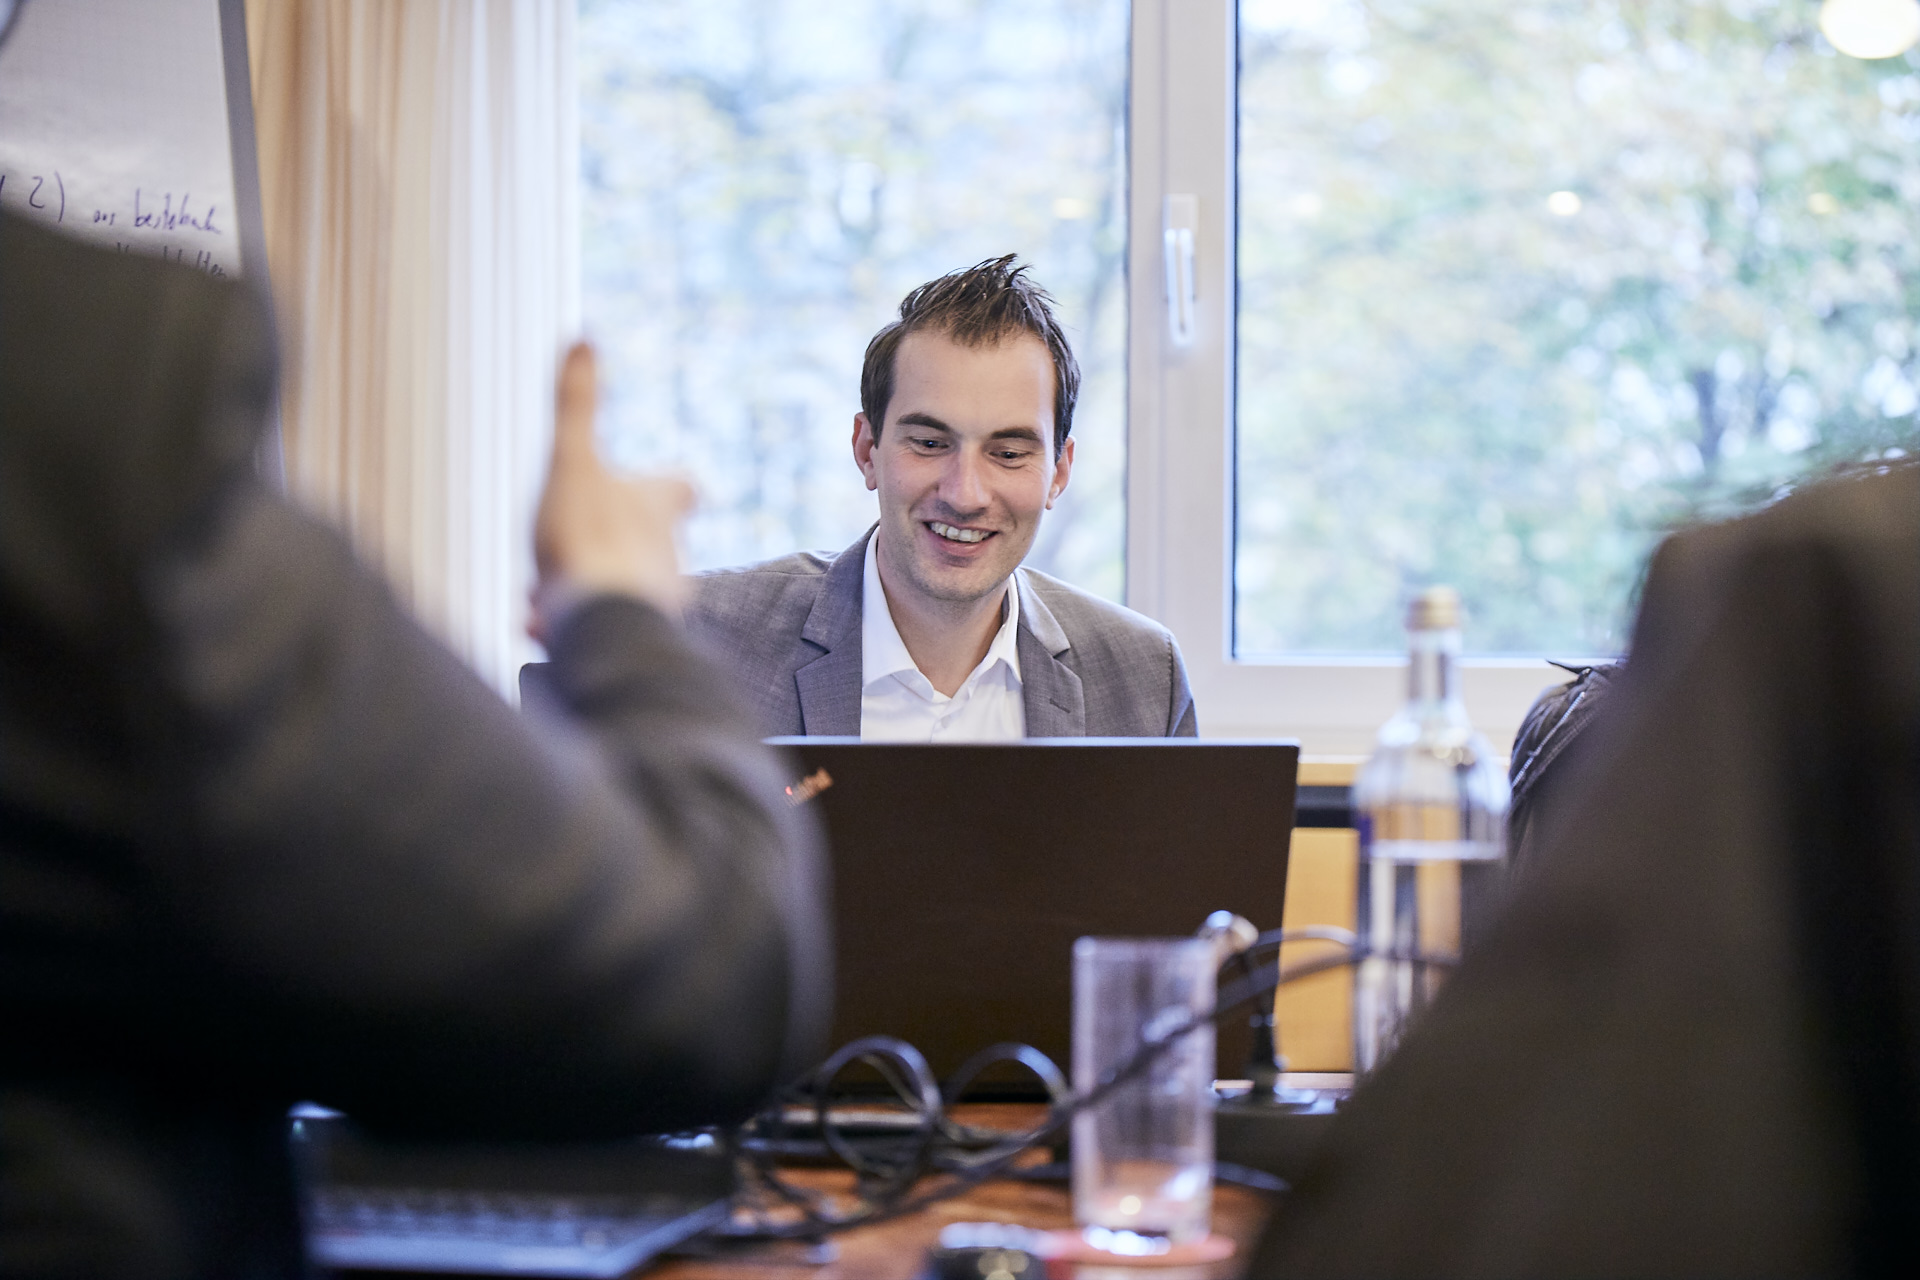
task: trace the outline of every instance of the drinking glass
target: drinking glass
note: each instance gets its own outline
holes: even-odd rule
[[[1174,1042],[1143,1072],[1073,1119],[1072,1181],[1075,1216],[1089,1241],[1116,1252],[1143,1251],[1147,1242],[1187,1243],[1209,1234],[1213,1159],[1212,1075],[1215,1059],[1214,1027],[1209,1021]],[[1077,1092],[1089,1091],[1150,1041],[1158,1041],[1214,1006],[1217,968],[1214,943],[1196,938],[1082,938],[1074,947],[1073,1084]]]

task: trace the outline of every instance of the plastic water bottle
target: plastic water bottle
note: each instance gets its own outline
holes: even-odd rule
[[[1457,687],[1462,615],[1458,595],[1451,588],[1437,587],[1422,592],[1408,609],[1409,678],[1407,703],[1380,731],[1374,753],[1356,777],[1353,797],[1360,837],[1356,934],[1363,956],[1355,971],[1353,994],[1354,1069],[1359,1075],[1372,1071],[1392,1052],[1409,1023],[1437,992],[1445,971],[1409,958],[1428,955],[1455,957],[1493,906],[1504,877],[1505,821],[1509,795],[1504,771],[1468,718]]]

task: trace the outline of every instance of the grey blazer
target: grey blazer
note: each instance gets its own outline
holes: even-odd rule
[[[864,562],[870,530],[838,556],[798,553],[746,567],[700,574],[685,620],[696,644],[737,676],[739,693],[757,710],[768,735],[856,736],[860,733]],[[1183,662],[1174,637],[1158,623],[1025,567],[1014,572],[1021,606],[1017,640],[1028,737],[1144,737],[1197,736],[1195,712]]]

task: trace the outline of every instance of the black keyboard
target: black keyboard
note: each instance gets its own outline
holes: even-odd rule
[[[571,1196],[336,1185],[317,1189],[310,1201],[309,1247],[315,1261],[325,1267],[576,1277],[618,1277],[651,1257],[725,1220],[727,1202],[662,1194],[639,1196]]]
[[[733,1155],[715,1135],[703,1132],[561,1146],[391,1143],[364,1138],[339,1114],[306,1104],[293,1110],[291,1140],[305,1189],[308,1252],[321,1268],[606,1279],[625,1275],[656,1255],[726,1222],[734,1186]]]

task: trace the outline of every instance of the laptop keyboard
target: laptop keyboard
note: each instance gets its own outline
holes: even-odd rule
[[[724,1219],[726,1203],[671,1196],[564,1196],[518,1193],[331,1186],[318,1189],[311,1203],[310,1246],[316,1261],[328,1267],[474,1272],[496,1274],[609,1277],[622,1275],[641,1261]]]

